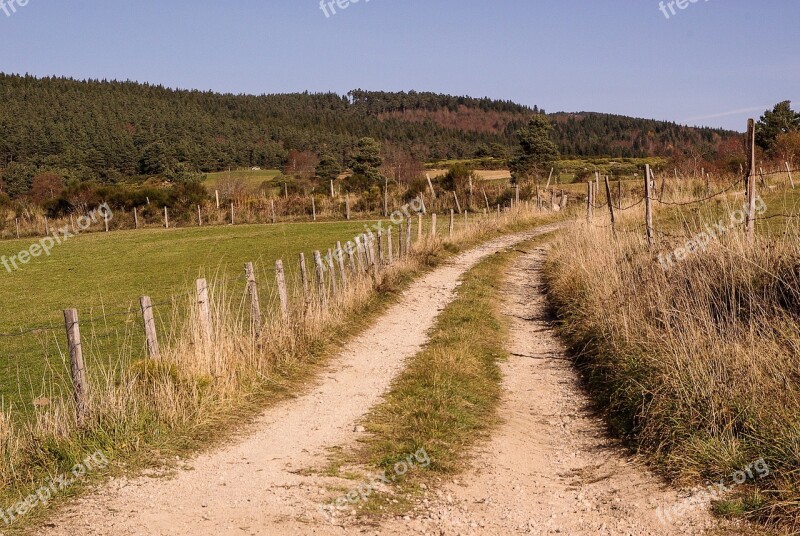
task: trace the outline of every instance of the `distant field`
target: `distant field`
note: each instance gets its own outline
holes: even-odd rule
[[[237,170],[213,173],[207,174],[205,182],[206,187],[212,192],[222,184],[227,181],[242,181],[247,190],[252,192],[258,190],[262,183],[272,181],[281,174],[281,171],[276,169],[256,170],[244,169],[246,170]]]

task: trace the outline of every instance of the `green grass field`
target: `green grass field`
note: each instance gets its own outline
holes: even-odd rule
[[[78,236],[52,250],[50,257],[40,256],[10,273],[0,265],[0,301],[3,305],[0,317],[0,334],[19,333],[29,327],[49,326],[41,331],[13,337],[0,336],[3,352],[0,368],[0,394],[5,402],[28,408],[35,397],[47,395],[51,384],[59,385],[66,381],[67,364],[62,361],[65,342],[62,309],[78,308],[87,361],[107,361],[120,357],[117,350],[122,346],[130,347],[131,359],[143,357],[144,350],[138,301],[140,295],[150,295],[155,303],[161,303],[174,295],[192,293],[196,277],[206,277],[212,280],[228,279],[226,296],[230,299],[239,301],[244,293],[243,263],[255,262],[263,303],[268,303],[274,280],[274,261],[284,259],[291,283],[298,269],[298,254],[305,251],[308,259],[315,248],[326,251],[338,241],[345,242],[364,229],[365,221],[339,223],[252,225],[161,230],[147,230],[89,234]],[[11,256],[29,247],[34,240],[0,241],[0,255]],[[156,308],[165,332],[173,309],[167,304]]]

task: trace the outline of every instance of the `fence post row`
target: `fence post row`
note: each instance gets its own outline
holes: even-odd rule
[[[76,408],[76,418],[79,427],[83,427],[87,421],[89,413],[88,404],[89,397],[88,386],[86,379],[85,367],[82,350],[81,338],[79,324],[78,313],[76,309],[69,309],[64,311],[65,324],[68,341],[68,349],[70,357],[70,365]]]
[[[160,356],[160,352],[157,338],[157,334],[153,311],[152,302],[151,298],[148,296],[142,296],[140,299],[140,304],[145,330],[147,348],[149,357],[152,359],[158,359]]]

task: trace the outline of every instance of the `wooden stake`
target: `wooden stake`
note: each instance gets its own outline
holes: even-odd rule
[[[432,219],[431,224],[430,236],[434,239],[436,238],[437,230],[437,214],[433,213],[431,216]]]
[[[615,235],[616,232],[615,223],[615,219],[613,203],[610,184],[608,176],[605,176],[605,183],[606,191],[608,206],[610,214],[610,219],[612,230]]]
[[[385,255],[383,245],[383,235],[382,230],[379,229],[377,232],[377,239],[378,259],[381,267],[385,264]]]
[[[423,235],[423,218],[422,214],[418,214],[418,220],[417,237],[417,241],[418,243],[422,241]]]
[[[650,249],[654,249],[654,234],[652,214],[652,185],[650,175],[650,167],[648,163],[646,166],[645,181],[645,201],[646,223],[646,228],[648,245]]]
[[[256,337],[260,335],[262,320],[260,305],[254,268],[252,262],[249,262],[244,265],[246,280],[246,290],[250,299],[251,309],[251,327]]]
[[[453,209],[450,209],[449,231],[449,238],[453,239],[452,238],[454,233],[454,213]]]
[[[344,259],[344,252],[340,241],[337,241],[335,254],[337,259],[341,280],[342,288],[347,290],[348,286],[348,280],[345,268]]]
[[[197,205],[198,219],[198,226],[202,226],[202,217],[201,208],[199,204]]]
[[[750,240],[754,239],[755,227],[755,199],[756,195],[755,168],[755,123],[754,119],[748,119],[748,170],[747,185],[746,189],[747,199],[746,231]]]
[[[489,204],[487,195],[484,188],[482,187],[481,189],[482,191],[486,206],[487,212],[491,212],[491,209]]]
[[[219,191],[215,189],[216,206],[218,210],[220,207],[220,202]]]
[[[164,210],[164,216],[165,228],[168,229],[169,229],[169,222],[168,213],[168,209],[165,205]]]
[[[299,262],[300,266],[303,295],[305,307],[307,308],[310,302],[309,282],[306,263],[305,254],[300,252],[299,257]]]
[[[15,218],[16,234],[16,238],[19,239],[20,237],[19,218]]]
[[[457,195],[456,191],[454,189],[453,194],[457,210],[460,215],[461,213],[461,208]]]
[[[593,215],[593,182],[588,180],[587,187],[587,221],[591,222]]]
[[[407,256],[410,255],[412,242],[411,243],[412,231],[412,227],[411,218],[409,217],[407,221],[406,236],[406,243],[405,250]]]
[[[64,315],[68,344],[68,349],[70,357],[71,372],[76,408],[76,415],[78,426],[83,428],[88,418],[89,412],[88,408],[89,404],[89,395],[84,362],[79,324],[78,313],[76,309],[69,309],[64,311]]]
[[[350,198],[349,192],[347,195],[346,193],[346,219],[349,220],[351,219]]]
[[[332,250],[328,248],[328,252],[326,258],[327,266],[329,270],[332,293],[335,296],[339,294],[338,283],[335,271],[335,267]]]
[[[392,265],[394,261],[393,256],[394,258],[393,243],[393,233],[391,225],[387,231],[387,264]]]
[[[312,217],[314,222],[318,221],[317,220],[316,211],[315,200],[313,195],[311,196],[312,212]]]
[[[275,206],[275,203],[274,198],[270,200],[271,208],[271,212],[272,222],[274,225],[277,221],[276,216]]]
[[[432,184],[432,182],[429,174],[426,174],[426,177],[429,188],[431,192],[432,198],[435,200],[437,198],[435,190]]]
[[[324,274],[324,270],[321,253],[318,251],[314,251],[315,270],[317,285],[318,295],[321,302],[325,303],[327,297],[325,287]]]
[[[277,260],[275,264],[276,274],[276,281],[278,289],[280,307],[283,320],[289,320],[289,311],[288,294],[285,275],[284,266],[282,260]],[[253,281],[253,287],[255,292],[255,281]],[[260,314],[259,316],[259,327],[260,325]]]
[[[785,162],[785,164],[787,171],[789,179],[792,189],[795,189],[792,173],[790,166],[788,162]]]
[[[134,207],[134,217],[135,229],[138,229],[139,227],[139,223],[138,212],[136,207]],[[74,228],[74,223],[73,225],[73,230]]]
[[[206,342],[211,342],[213,339],[213,333],[211,315],[209,293],[208,287],[206,279],[200,279],[196,280],[196,284],[199,318],[202,333]]]
[[[234,203],[232,201],[230,204],[230,215],[231,225],[235,225],[235,224]]]
[[[383,199],[384,203],[384,217],[388,217],[388,177],[384,177],[384,194]]]
[[[157,337],[157,333],[151,298],[148,296],[142,296],[140,299],[140,304],[145,330],[146,341],[148,354],[151,359],[159,359],[160,355],[159,347]]]

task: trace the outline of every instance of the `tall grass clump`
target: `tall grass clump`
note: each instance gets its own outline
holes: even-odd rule
[[[734,496],[748,497],[739,513],[768,522],[787,522],[797,530],[800,514],[800,269],[800,226],[792,219],[780,233],[758,233],[752,242],[740,228],[733,229],[670,265],[659,261],[675,248],[686,245],[686,239],[659,233],[655,250],[649,251],[640,223],[644,221],[641,210],[625,214],[616,236],[598,219],[595,224],[577,223],[555,241],[546,266],[546,279],[561,331],[574,352],[587,385],[614,430],[651,458],[666,474],[684,484],[699,484],[719,481],[763,458],[771,469],[768,477],[751,479],[735,489]],[[660,221],[664,232],[700,231],[705,227],[665,212]],[[742,207],[738,200],[720,201],[712,212],[727,222],[727,213]]]

